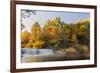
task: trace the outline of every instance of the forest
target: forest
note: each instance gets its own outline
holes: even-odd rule
[[[89,50],[90,44],[89,46],[90,42],[90,22],[89,18],[83,19],[85,20],[80,20],[75,23],[68,23],[70,24],[63,22],[61,22],[61,18],[59,17],[57,17],[51,20],[50,19],[46,21],[43,27],[40,26],[42,25],[37,22],[34,23],[31,28],[31,32],[25,31],[21,33],[21,48],[25,48],[26,50],[26,48],[37,49],[53,49],[55,51],[60,51],[58,50],[62,51],[60,50],[66,51],[64,50],[68,51],[69,48],[73,48],[69,50],[72,51],[78,50],[79,52],[85,54],[83,53],[89,54]],[[89,56],[88,54],[88,59],[89,57]]]

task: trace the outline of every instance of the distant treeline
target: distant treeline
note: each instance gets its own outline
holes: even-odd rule
[[[31,32],[25,31],[21,33],[21,47],[24,48],[38,48],[36,49],[40,48],[38,49],[43,48],[66,48],[72,46],[74,46],[78,44],[84,44],[88,46],[89,46],[90,40],[90,22],[89,18],[87,18],[83,20],[77,21],[76,23],[72,23],[68,24],[64,22],[61,22],[61,21],[60,17],[56,17],[56,18],[52,20],[48,20],[44,25],[42,28],[40,23],[36,22],[32,25]]]

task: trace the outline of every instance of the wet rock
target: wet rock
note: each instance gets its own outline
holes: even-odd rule
[[[89,58],[90,56],[90,50],[87,45],[82,45],[81,48],[81,52],[82,58]]]
[[[75,48],[71,47],[66,49],[65,48],[66,55],[68,59],[79,59],[80,58],[80,54]]]
[[[83,45],[82,47],[81,45],[81,53],[86,54],[84,53],[89,53],[89,49],[87,45]]]

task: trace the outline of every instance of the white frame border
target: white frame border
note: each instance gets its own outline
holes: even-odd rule
[[[19,69],[31,68],[48,67],[63,66],[67,66],[82,65],[87,65],[94,64],[94,9],[79,8],[75,8],[65,7],[57,7],[43,6],[29,5],[18,5],[17,3],[16,8],[16,68]],[[26,9],[41,10],[47,10],[51,11],[49,10],[56,11],[68,11],[72,12],[70,11],[75,12],[89,12],[90,14],[90,25],[91,23],[90,28],[90,49],[91,47],[90,54],[90,60],[79,60],[69,61],[65,61],[51,62],[42,62],[36,63],[38,62],[34,63],[21,63],[21,49],[20,45],[21,47],[20,39],[20,35],[19,37],[21,30],[18,29],[21,29],[20,23],[21,20],[20,17],[21,19],[20,15],[21,17],[20,13],[21,9]]]

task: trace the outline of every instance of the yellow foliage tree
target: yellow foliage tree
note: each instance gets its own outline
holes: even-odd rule
[[[38,23],[37,21],[32,27],[31,32],[32,32],[30,42],[31,46],[32,45],[32,48],[43,48],[43,47],[45,43],[43,35],[43,33],[39,24]],[[32,44],[31,44],[31,43],[32,43]]]
[[[22,32],[21,36],[21,40],[22,48],[25,48],[26,47],[28,42],[29,42],[31,34],[29,32],[25,31],[23,32]]]

